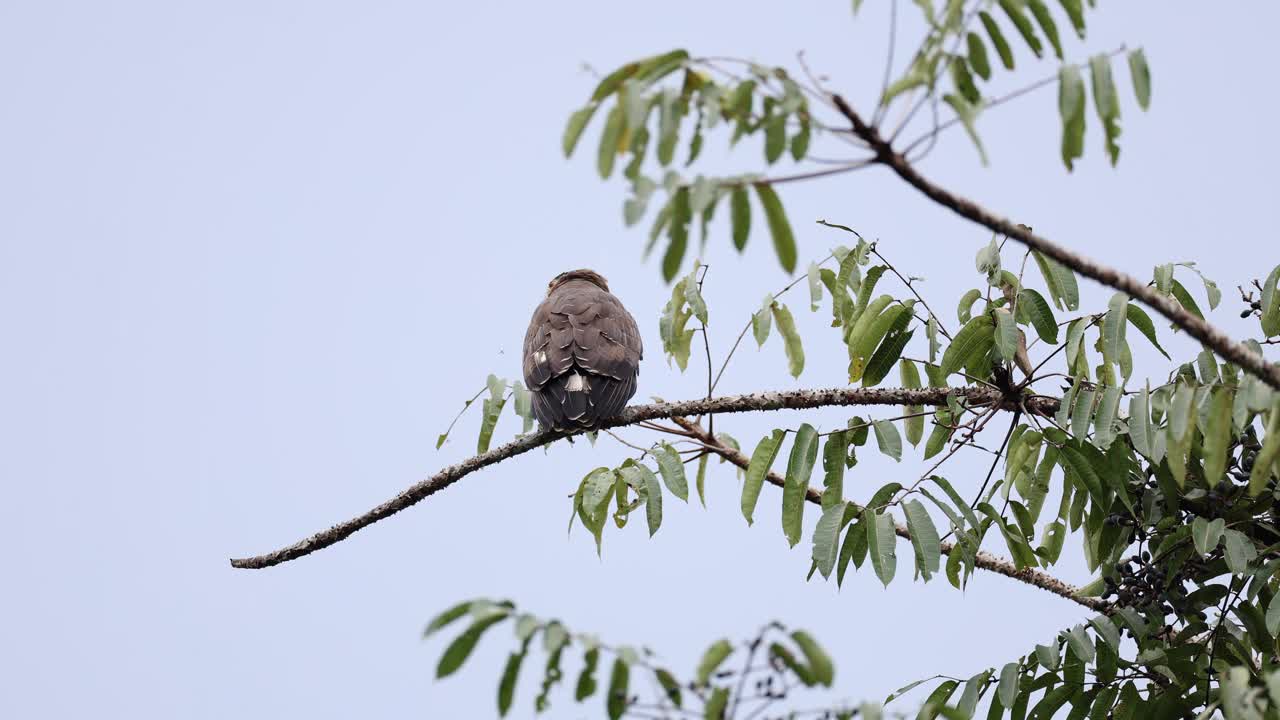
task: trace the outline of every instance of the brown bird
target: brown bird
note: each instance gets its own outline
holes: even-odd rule
[[[643,352],[642,341],[633,317],[609,290],[605,278],[590,269],[579,269],[559,274],[549,284],[546,297],[535,310],[523,344],[523,372],[526,385],[532,393],[532,410],[542,427],[560,430],[588,429],[619,414],[635,391],[639,365]]]

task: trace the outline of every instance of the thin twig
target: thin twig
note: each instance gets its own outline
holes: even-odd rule
[[[631,425],[660,418],[671,419],[711,413],[731,413],[857,405],[945,405],[948,397],[958,393],[974,404],[1001,405],[1002,395],[985,388],[875,389],[842,387],[838,388],[770,392],[633,406],[626,409],[618,416],[601,422],[596,431]],[[585,430],[566,432],[542,429],[443,469],[363,514],[280,549],[258,556],[231,560],[232,567],[252,569],[266,568],[301,557],[338,543],[358,531],[407,508],[478,470],[564,438],[582,434]],[[1057,401],[1046,401],[1042,406],[1046,412],[1056,411]]]
[[[854,133],[866,140],[877,153],[877,161],[887,166],[905,181],[935,202],[963,217],[1032,248],[1079,273],[1140,300],[1224,358],[1258,377],[1275,389],[1280,389],[1280,365],[1272,364],[1243,344],[1236,342],[1222,330],[1189,312],[1177,301],[1136,278],[1086,257],[1037,235],[1027,227],[998,216],[974,202],[933,183],[924,177],[883,139],[875,128],[867,125],[858,113],[838,95],[832,98],[852,125]]]
[[[1012,562],[981,550],[976,553],[975,566],[1034,586],[1065,598],[1096,611],[1105,612],[1111,605],[1098,598],[1080,596],[1077,588],[1035,568],[1019,568]],[[674,421],[690,432],[701,435],[703,441],[717,454],[744,470],[750,466],[750,458],[715,438],[707,435],[704,429],[684,418],[676,417]],[[823,492],[808,486],[805,496],[806,501],[821,506]],[[786,482],[783,477],[772,471],[765,476],[768,482],[778,487],[785,487]],[[904,525],[895,524],[895,535],[910,541],[910,532]],[[945,542],[941,544],[941,554],[949,555],[957,549],[954,543]],[[851,503],[857,512],[863,509],[857,503]]]

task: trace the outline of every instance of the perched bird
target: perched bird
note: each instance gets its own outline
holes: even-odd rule
[[[639,365],[643,351],[641,338],[633,317],[609,290],[605,278],[588,268],[558,274],[549,284],[546,297],[535,310],[523,344],[523,376],[532,396],[532,412],[544,428],[567,430],[594,428],[600,421],[617,416],[635,392]]]

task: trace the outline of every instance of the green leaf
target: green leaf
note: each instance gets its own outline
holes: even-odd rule
[[[1042,0],[1026,0],[1027,5],[1053,48],[1056,56],[1059,60],[1063,59],[1063,53],[1059,36],[1055,21]]]
[[[673,89],[668,89],[662,93],[659,107],[660,111],[659,116],[657,159],[662,166],[667,166],[673,161],[678,140],[682,109],[678,93]]]
[[[598,666],[599,654],[598,648],[591,648],[584,653],[584,666],[580,674],[575,687],[575,701],[580,702],[594,694],[597,685],[594,674]]]
[[[1025,288],[1018,293],[1018,311],[1019,319],[1025,319],[1034,327],[1041,340],[1055,345],[1058,341],[1058,328],[1056,320],[1048,303],[1042,295],[1033,289]]]
[[[752,323],[753,335],[758,344],[761,348],[769,336],[772,326],[772,307],[774,303],[773,295],[766,295],[761,309],[752,315]]]
[[[1280,266],[1276,266],[1262,285],[1260,303],[1260,320],[1263,333],[1268,338],[1280,335]]]
[[[731,216],[732,238],[734,247],[740,252],[745,248],[749,236],[751,221],[751,212],[748,192],[744,186],[736,185],[731,192]]]
[[[591,98],[593,102],[599,102],[617,91],[625,81],[636,74],[641,67],[642,62],[631,62],[617,69],[602,79],[594,91]]]
[[[670,242],[662,260],[661,270],[664,280],[669,284],[678,274],[688,247],[688,230],[692,215],[690,200],[690,188],[681,186],[676,192],[672,199],[672,212],[670,221],[667,228]]]
[[[1245,534],[1233,529],[1225,529],[1224,534],[1226,563],[1231,572],[1237,574],[1242,574],[1248,570],[1248,566],[1257,556],[1257,550],[1251,539]]]
[[[1031,20],[1023,12],[1024,3],[1020,0],[999,0],[999,4],[1033,53],[1038,57],[1042,57],[1043,49],[1040,39],[1036,36]]]
[[[1059,113],[1062,125],[1061,157],[1069,172],[1074,169],[1074,161],[1084,155],[1084,138],[1086,125],[1085,116],[1085,90],[1082,77],[1078,68],[1073,65],[1063,65],[1059,72]]]
[[[1083,662],[1088,663],[1093,661],[1096,653],[1094,645],[1082,625],[1076,625],[1066,633],[1067,642],[1073,653]]]
[[[670,492],[678,498],[687,502],[688,496],[687,481],[682,460],[676,450],[664,441],[654,449],[653,453],[658,465],[663,480]]]
[[[832,660],[823,648],[807,633],[801,630],[791,632],[791,638],[801,650],[805,657],[812,677],[816,683],[828,687],[832,687],[834,676],[834,668]]]
[[[1157,337],[1154,325],[1147,313],[1138,305],[1130,303],[1126,311],[1128,322],[1146,337],[1157,350],[1169,360],[1169,356],[1159,343]]]
[[[1011,49],[1000,28],[988,12],[982,10],[979,14],[981,21],[1005,68],[1012,71],[1015,65]]]
[[[782,506],[782,528],[790,546],[794,547],[801,539],[803,524],[803,514],[808,483],[817,457],[819,439],[815,429],[809,423],[803,423],[797,431],[792,447],[786,472]]]
[[[975,123],[981,107],[963,97],[952,94],[943,95],[943,101],[949,105],[956,114],[970,139],[979,153],[981,164],[986,167],[988,160],[981,139],[977,132]]]
[[[769,116],[763,121],[765,142],[764,149],[766,162],[771,165],[779,159],[786,148],[786,139],[785,132],[787,116],[781,113],[776,113]]]
[[[473,601],[464,601],[440,613],[429,622],[423,633],[424,639],[457,620],[467,614],[473,605]]]
[[[1135,96],[1139,105],[1144,111],[1149,108],[1151,91],[1151,81],[1149,68],[1142,47],[1130,52],[1127,57],[1133,85]]]
[[[961,97],[978,108],[982,100],[981,95],[975,84],[966,59],[960,56],[954,56],[950,65],[950,69],[954,86]]]
[[[497,703],[500,717],[505,717],[509,711],[512,703],[520,669],[527,654],[527,641],[520,652],[509,654],[500,680]]]
[[[571,156],[585,128],[600,104],[593,102],[571,114],[562,137],[562,149],[566,158]]]
[[[877,420],[873,424],[875,434],[880,451],[884,454],[895,459],[900,462],[902,453],[902,442],[901,437],[896,427],[891,421]]]
[[[895,526],[892,516],[875,512],[871,510],[865,510],[863,524],[866,528],[868,548],[875,573],[887,588],[895,575],[897,563]]]
[[[1121,353],[1121,346],[1125,341],[1125,329],[1127,325],[1127,315],[1128,297],[1125,293],[1119,292],[1113,295],[1108,304],[1108,310],[1104,318],[1102,328],[1102,347],[1104,362],[1111,364],[1118,364]]]
[[[1225,477],[1227,459],[1229,454],[1232,430],[1232,410],[1234,399],[1233,389],[1226,386],[1220,386],[1213,391],[1206,426],[1202,428],[1203,438],[1204,478],[1210,487],[1214,486]]]
[[[695,683],[701,685],[708,683],[712,676],[733,651],[731,643],[723,638],[716,641],[707,648],[697,666],[695,674]]]
[[[1202,517],[1196,517],[1192,524],[1191,533],[1194,545],[1198,553],[1203,556],[1216,549],[1222,538],[1225,527],[1225,520],[1220,518],[1210,521]]]
[[[617,720],[623,716],[628,705],[629,678],[630,672],[629,665],[620,658],[614,660],[606,700],[607,713],[610,720]]]
[[[1037,251],[1033,251],[1033,255],[1049,290],[1056,307],[1061,310],[1073,311],[1079,308],[1079,299],[1078,286],[1073,272],[1055,260]]]
[[[1090,58],[1090,64],[1096,113],[1103,125],[1106,141],[1106,148],[1113,167],[1118,159],[1119,147],[1116,141],[1121,133],[1119,124],[1120,110],[1118,99],[1112,76],[1109,57],[1103,53]]]
[[[483,454],[489,450],[492,437],[495,427],[505,403],[506,381],[490,373],[486,382],[491,396],[482,402],[482,422],[477,445],[477,454]]]
[[[785,305],[774,303],[772,307],[773,316],[779,332],[783,339],[785,352],[788,362],[788,368],[792,377],[798,378],[804,369],[805,357],[800,336],[795,326],[793,316]]]
[[[836,563],[839,550],[839,537],[845,512],[845,504],[841,503],[829,507],[825,509],[814,529],[812,551],[811,555],[814,565],[824,579],[828,579]]]
[[[969,322],[972,318],[972,304],[982,297],[981,291],[975,288],[970,288],[961,298],[957,306],[957,318],[962,325]],[[999,270],[999,258],[997,253],[994,260],[996,269]],[[980,254],[978,262],[981,270],[981,267],[984,263]]]
[[[844,504],[843,497],[843,479],[846,463],[849,440],[846,430],[839,430],[830,434],[823,449],[824,489],[821,507],[825,509]]]
[[[704,720],[723,720],[729,697],[729,693],[728,688],[722,687],[715,687],[712,692],[704,707]]]
[[[1104,450],[1109,448],[1115,437],[1115,430],[1114,425],[1118,412],[1119,401],[1124,390],[1117,386],[1108,386],[1103,389],[1094,418],[1094,434],[1093,441],[1096,446]]]
[[[437,666],[436,678],[440,679],[449,676],[458,670],[469,656],[483,633],[491,626],[509,617],[509,613],[496,611],[475,621],[447,647]]]
[[[607,116],[605,126],[602,132],[597,158],[597,169],[602,179],[607,179],[611,176],[618,150],[619,143],[625,129],[625,111],[621,103],[615,103]]]
[[[786,272],[791,273],[795,271],[797,250],[793,233],[779,197],[768,183],[758,183],[754,186],[767,220],[778,260]]]
[[[918,414],[915,417],[909,417],[904,420],[905,433],[907,440],[914,447],[918,445],[923,436],[924,423],[925,417],[919,414],[923,412],[923,407],[918,405],[907,405],[902,408],[904,415]],[[913,361],[903,360],[899,363],[902,384],[905,389],[917,389],[921,387],[921,381],[918,369]]]
[[[982,315],[972,319],[957,332],[953,340],[944,353],[941,367],[943,374],[948,376],[967,366],[973,359],[986,354],[994,343],[994,322],[988,315]]]
[[[1197,304],[1183,285],[1175,278],[1172,282],[1172,293],[1175,299],[1190,313],[1203,320],[1204,316]]]
[[[790,145],[790,153],[795,161],[799,162],[805,158],[811,141],[811,123],[807,115],[800,114],[800,128],[797,133],[793,136]]]
[[[1006,708],[1012,707],[1017,696],[1020,664],[1015,661],[1002,666],[997,692],[1000,703]]]
[[[650,537],[654,535],[661,526],[663,497],[661,487],[655,474],[646,466],[635,462],[631,467],[638,475],[645,497],[646,519]],[[656,456],[661,464],[661,456],[655,453]],[[619,504],[622,504],[622,499],[619,495]]]
[[[1277,402],[1270,411],[1270,416],[1266,426],[1265,436],[1261,448],[1255,457],[1249,481],[1249,492],[1251,496],[1256,496],[1266,488],[1272,474],[1280,475],[1280,402]]]
[[[769,471],[778,452],[784,436],[784,430],[774,430],[771,435],[761,440],[754,450],[747,470],[741,498],[741,508],[744,516],[749,524],[753,523],[753,515],[764,480]]]
[[[995,336],[997,349],[1006,363],[1012,362],[1018,348],[1019,333],[1013,316],[1006,308],[999,308],[995,310],[996,325]]]
[[[969,64],[972,68],[984,81],[991,78],[991,69],[985,46],[980,36],[973,32],[969,32],[966,38]]]
[[[705,479],[709,455],[704,453],[699,458],[695,484],[698,497],[703,508],[706,508],[705,493]]]
[[[811,262],[807,271],[807,278],[810,294],[811,311],[815,311],[819,308],[822,297],[822,283],[820,277],[820,269],[816,263]]]
[[[925,507],[917,500],[913,499],[905,503],[903,507],[915,554],[916,564],[926,582],[940,569],[940,541],[937,530]]]

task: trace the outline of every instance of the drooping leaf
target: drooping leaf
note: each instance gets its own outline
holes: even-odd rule
[[[449,676],[458,670],[469,656],[482,635],[487,629],[509,617],[509,612],[493,611],[475,621],[447,647],[437,665],[436,678],[441,679]]]
[[[610,720],[619,720],[626,711],[629,701],[628,695],[629,687],[630,667],[620,656],[613,663],[606,699],[606,705],[607,715]]]
[[[918,446],[923,436],[924,425],[923,406],[917,405],[907,405],[902,407],[903,415],[915,415],[905,419],[904,424],[906,437],[913,447]],[[921,382],[919,371],[914,362],[905,359],[900,361],[900,374],[903,387],[909,389],[917,389],[921,387]]]
[[[925,507],[917,500],[912,499],[904,504],[903,508],[915,555],[916,565],[926,582],[940,570],[940,542],[937,530]]]
[[[1280,475],[1280,400],[1270,409],[1270,416],[1266,424],[1265,437],[1262,442],[1262,446],[1255,457],[1249,480],[1249,494],[1254,497],[1261,493],[1266,487],[1272,475]]]
[[[815,527],[813,535],[812,554],[812,560],[818,571],[824,579],[828,579],[835,566],[839,550],[839,538],[842,527],[841,523],[845,513],[845,506],[842,502],[826,508]]]
[[[839,430],[830,434],[823,449],[824,489],[821,506],[826,509],[843,504],[843,481],[849,442],[849,438],[846,430]]]
[[[1206,425],[1202,428],[1203,438],[1204,478],[1210,487],[1215,486],[1225,475],[1232,431],[1232,408],[1234,400],[1234,393],[1230,387],[1220,386],[1213,391]]]
[[[505,717],[509,711],[514,698],[514,694],[518,679],[519,672],[527,653],[527,641],[520,651],[509,654],[500,679],[497,702],[499,717]]]
[[[864,511],[864,519],[863,524],[866,528],[868,548],[874,571],[886,588],[895,576],[897,563],[895,526],[892,516],[886,513],[878,513],[869,509]]]
[[[1062,127],[1061,156],[1069,172],[1074,169],[1074,161],[1082,157],[1084,153],[1084,139],[1086,126],[1085,101],[1085,87],[1079,69],[1073,65],[1063,65],[1059,72],[1059,111]]]
[[[769,227],[776,255],[784,270],[789,273],[795,272],[797,253],[795,239],[788,219],[778,196],[772,187],[766,183],[758,183],[754,186]]]
[[[741,185],[736,185],[731,192],[731,215],[732,237],[734,247],[740,252],[745,248],[749,236],[751,221],[751,212],[748,191]]]
[[[764,480],[769,471],[778,452],[784,436],[784,430],[774,430],[771,435],[761,440],[753,451],[746,475],[741,498],[741,507],[744,517],[750,525],[753,521],[753,515]]]
[[[729,699],[729,690],[725,687],[716,687],[712,691],[704,707],[703,716],[704,720],[724,720],[724,716]]]
[[[752,319],[753,336],[761,348],[771,332],[773,311],[772,308],[774,302],[772,294],[766,295],[760,310],[753,314]]]
[[[803,513],[808,485],[817,456],[819,438],[816,431],[809,423],[803,423],[797,431],[788,462],[783,493],[782,514],[782,527],[789,544],[793,547],[800,541],[803,524]]]
[[[1005,68],[1012,71],[1015,65],[1011,49],[998,25],[988,12],[984,10],[979,13],[980,19]]]
[[[695,684],[706,684],[715,672],[733,651],[731,643],[724,637],[715,642],[705,650],[697,666],[695,673]]]
[[[830,657],[817,641],[809,634],[801,630],[791,632],[791,638],[800,649],[806,659],[809,671],[815,683],[828,687],[832,687],[834,676],[834,666]]]
[[[774,303],[771,308],[774,320],[784,343],[784,349],[788,362],[788,369],[793,378],[798,378],[804,369],[805,357],[800,336],[796,328],[792,314],[784,304]]]
[[[1063,52],[1056,24],[1043,0],[1026,0],[1027,5],[1054,50],[1055,54],[1059,60],[1063,59]]]
[[[968,365],[975,356],[985,355],[995,342],[993,320],[986,314],[971,319],[957,332],[952,342],[944,352],[941,368],[944,375],[949,375]]]
[[[1111,71],[1110,60],[1106,54],[1097,54],[1090,59],[1090,65],[1096,113],[1103,126],[1108,154],[1113,166],[1118,161],[1119,149],[1117,140],[1121,133],[1119,122],[1120,114],[1120,107]]]
[[[889,421],[878,420],[873,423],[877,443],[881,452],[897,461],[901,461],[902,449],[902,442],[901,437],[895,425]]]
[[[1131,302],[1127,308],[1126,312],[1129,324],[1140,331],[1162,355],[1169,359],[1169,355],[1162,347],[1158,341],[1154,325],[1147,313],[1139,306]]]
[[[586,126],[599,106],[595,101],[571,114],[562,137],[562,149],[566,158],[571,156]]]
[[[969,66],[985,81],[991,78],[991,69],[985,45],[977,33],[969,32],[966,39]]]
[[[1073,311],[1079,308],[1079,299],[1078,286],[1073,272],[1062,264],[1038,251],[1033,251],[1033,255],[1049,290],[1054,303],[1060,310]]]
[[[653,454],[658,464],[663,481],[671,493],[687,503],[688,495],[687,479],[685,474],[683,462],[675,449],[664,441],[654,449]]]
[[[1249,565],[1257,556],[1257,549],[1252,540],[1242,532],[1232,529],[1225,529],[1224,534],[1225,558],[1228,567],[1232,573],[1241,574],[1247,571]]]
[[[1144,111],[1149,108],[1151,91],[1151,81],[1149,68],[1142,47],[1130,52],[1127,57],[1133,85],[1135,96],[1139,105]]]
[[[1025,318],[1035,329],[1040,339],[1048,343],[1054,344],[1058,343],[1058,328],[1056,320],[1048,303],[1042,295],[1033,289],[1025,288],[1018,293],[1018,311],[1019,319]]]
[[[487,380],[487,386],[491,397],[482,400],[482,422],[477,445],[477,454],[488,452],[495,427],[505,403],[506,381],[490,373]]]
[[[1031,21],[1023,12],[1026,3],[1015,0],[999,0],[999,4],[1015,27],[1029,48],[1037,57],[1041,57],[1043,53],[1043,47],[1040,40],[1036,34]]]

